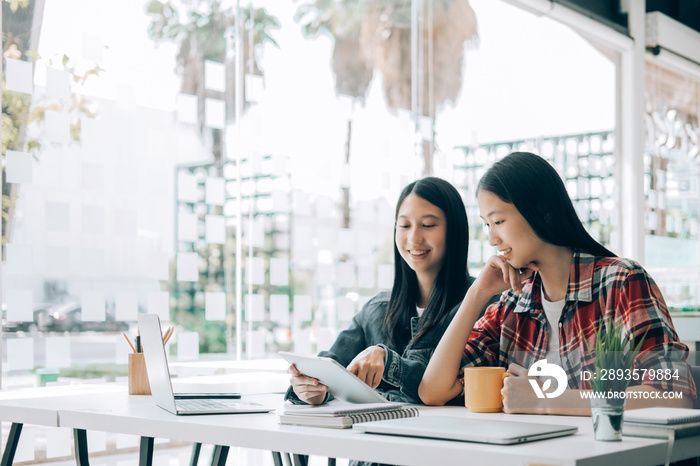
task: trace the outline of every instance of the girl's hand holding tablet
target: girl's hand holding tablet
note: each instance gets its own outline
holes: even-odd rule
[[[293,363],[288,370],[292,375],[290,382],[300,400],[313,405],[320,404],[326,399],[327,387],[314,378],[308,377],[298,371]]]

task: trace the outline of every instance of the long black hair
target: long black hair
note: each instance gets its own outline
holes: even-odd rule
[[[464,203],[458,192],[449,182],[437,177],[426,177],[411,183],[404,188],[397,202],[395,216],[394,239],[396,235],[396,221],[401,206],[406,197],[412,193],[441,209],[446,219],[446,233],[445,254],[426,307],[420,321],[421,331],[413,338],[416,340],[441,322],[449,311],[463,298],[466,292],[468,276],[467,260],[469,239],[468,234],[468,222]],[[391,346],[398,351],[402,351],[411,339],[410,328],[410,318],[419,301],[419,288],[416,274],[403,259],[394,240],[394,282],[388,307],[383,324],[383,330],[389,337]]]
[[[482,190],[493,193],[505,202],[513,204],[539,237],[544,241],[555,245],[581,249],[595,256],[614,257],[617,256],[590,236],[579,219],[563,182],[556,170],[545,160],[539,156],[528,152],[513,152],[494,164],[481,178],[476,191],[477,195]]]

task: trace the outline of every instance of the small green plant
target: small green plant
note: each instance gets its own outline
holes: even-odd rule
[[[647,335],[648,329],[638,341],[630,334],[625,332],[623,322],[607,322],[601,321],[597,330],[595,344],[592,349],[585,338],[587,348],[594,358],[593,366],[594,370],[590,380],[594,392],[624,392],[632,379],[631,375],[635,360]]]

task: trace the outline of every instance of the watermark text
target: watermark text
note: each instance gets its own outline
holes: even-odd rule
[[[683,392],[665,391],[612,391],[604,392],[582,391],[581,390],[580,395],[582,399],[643,399],[647,400],[674,399],[683,399]]]

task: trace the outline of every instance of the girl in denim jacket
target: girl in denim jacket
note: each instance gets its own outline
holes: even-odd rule
[[[469,276],[467,266],[468,244],[468,223],[464,204],[457,190],[447,181],[434,177],[426,177],[406,185],[398,200],[395,217],[395,267],[394,282],[391,292],[381,292],[368,301],[353,319],[348,329],[342,331],[330,349],[319,354],[336,360],[366,383],[392,401],[420,403],[418,387],[431,355],[474,278]],[[326,386],[299,372],[291,365],[291,384],[285,399],[295,403],[321,404],[329,398]]]

